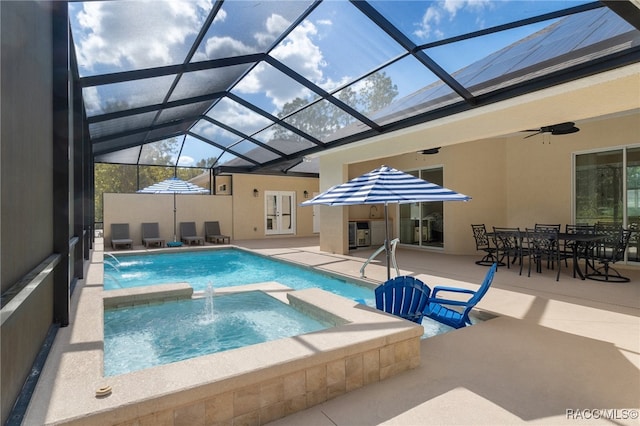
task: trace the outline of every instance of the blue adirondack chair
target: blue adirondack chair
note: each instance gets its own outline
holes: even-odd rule
[[[417,278],[409,276],[399,276],[387,281],[375,289],[376,305],[378,309],[417,323],[421,323],[423,316],[423,311],[427,305],[429,299],[430,291],[429,287]]]
[[[490,268],[486,275],[482,284],[477,291],[461,288],[439,286],[434,288],[427,305],[423,312],[424,316],[454,328],[461,328],[471,324],[469,313],[473,307],[477,304],[486,293],[490,286],[497,268],[497,264],[495,262]],[[447,292],[471,294],[472,295],[467,301],[453,300],[438,297],[439,292]],[[446,306],[457,306],[458,310]]]

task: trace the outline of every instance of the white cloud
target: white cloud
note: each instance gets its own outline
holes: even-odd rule
[[[326,65],[323,55],[319,47],[313,41],[313,37],[317,35],[317,29],[314,24],[308,21],[304,21],[281,43],[271,52],[273,56],[312,81],[323,82],[323,69]],[[271,101],[276,109],[281,109],[285,103],[297,97],[308,98],[309,90],[297,84],[291,84],[290,80],[283,78],[280,72],[267,65],[261,64],[235,88],[240,92],[250,94],[265,94]],[[265,26],[274,33],[282,31],[285,20],[279,19],[272,15]]]
[[[102,112],[100,96],[96,87],[88,87],[83,89],[83,98],[86,110],[89,116],[96,115],[101,112]]]
[[[86,2],[76,17],[80,26],[80,39],[76,41],[78,48],[78,60],[81,66],[87,69],[94,69],[98,64],[131,68],[142,68],[183,62],[186,49],[184,44],[188,37],[196,35],[206,14],[212,8],[209,0],[190,1],[172,1],[142,0],[119,2]]]
[[[271,124],[271,121],[249,110],[234,102],[224,99],[215,106],[215,118],[226,124],[239,129],[249,129],[251,133],[255,131]]]
[[[190,166],[194,164],[195,164],[195,162],[194,158],[186,155],[181,155],[180,157],[177,165],[180,166]]]
[[[207,39],[205,46],[206,56],[200,59],[229,57],[248,54],[255,53],[255,49],[246,45],[240,41],[227,36],[221,37],[214,36]]]
[[[443,19],[454,20],[461,11],[478,14],[481,14],[484,10],[494,8],[489,0],[442,0],[442,1],[432,4],[425,12],[414,34],[423,39],[427,39],[433,35],[436,38],[443,38],[445,35],[444,31],[438,28]],[[476,19],[477,24],[483,22],[480,15]]]
[[[253,35],[260,46],[267,46],[275,40],[277,36],[281,34],[289,27],[290,23],[289,21],[280,15],[276,14],[272,14],[266,21],[265,26],[266,32],[259,32]]]

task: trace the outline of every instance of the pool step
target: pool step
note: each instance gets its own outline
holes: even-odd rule
[[[191,298],[193,294],[193,288],[187,283],[171,283],[140,287],[136,287],[124,289],[108,290],[103,292],[103,301],[105,309],[112,308],[117,308],[138,305],[157,303],[161,303]]]

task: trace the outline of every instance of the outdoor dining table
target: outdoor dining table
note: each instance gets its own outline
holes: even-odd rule
[[[577,244],[572,244],[573,270],[573,277],[575,278],[577,273],[581,280],[585,280],[589,265],[589,250],[585,250],[585,272],[583,273],[579,265],[579,258],[578,254],[580,246],[584,247],[601,240],[606,236],[604,235],[581,233],[572,233],[560,232],[557,234],[558,240],[573,241]]]
[[[573,277],[579,276],[581,280],[585,280],[589,265],[589,250],[585,250],[585,271],[583,272],[579,264],[579,247],[586,247],[591,243],[595,243],[606,237],[606,235],[582,233],[574,233],[558,232],[557,237],[558,241],[572,241],[576,243],[572,245]],[[523,248],[526,238],[526,232],[520,231],[520,243]],[[495,232],[488,232],[487,236],[491,238],[495,238]]]

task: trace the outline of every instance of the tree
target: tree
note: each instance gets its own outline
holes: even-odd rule
[[[341,129],[353,124],[353,118],[342,109],[327,101],[321,101],[300,110],[308,104],[307,99],[297,98],[284,105],[278,116],[282,118],[292,115],[286,119],[288,123],[308,134],[320,140],[330,140],[332,135]],[[385,72],[379,72],[343,89],[337,94],[337,98],[346,104],[366,115],[369,115],[391,104],[399,92],[397,87]],[[292,137],[281,130],[273,133],[275,141]]]

